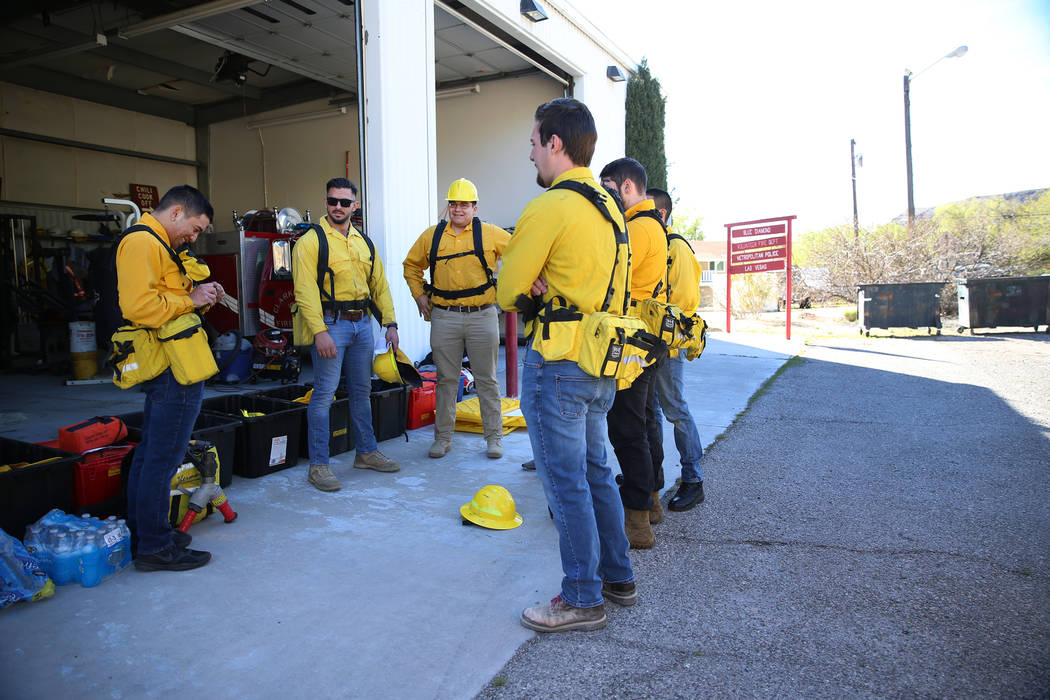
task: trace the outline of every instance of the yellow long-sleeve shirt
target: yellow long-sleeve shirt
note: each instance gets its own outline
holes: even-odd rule
[[[116,260],[119,304],[123,317],[136,326],[158,328],[166,322],[193,310],[195,305],[188,295],[193,286],[191,280],[183,275],[162,244],[148,232],[140,231],[125,235],[117,248]],[[170,240],[165,229],[150,213],[145,213],[139,223],[147,226],[169,246]]]
[[[506,311],[519,311],[519,296],[529,297],[532,284],[542,274],[549,287],[541,299],[545,302],[557,295],[587,314],[601,309],[612,274],[617,246],[611,225],[592,203],[577,193],[562,189],[549,189],[531,201],[521,214],[503,256],[502,266],[497,282],[497,302]],[[549,361],[578,359],[578,350],[574,347],[576,323],[552,323],[548,339],[541,331],[533,334],[532,346]],[[553,184],[566,180],[576,180],[604,194],[588,167],[571,168],[556,178]],[[628,278],[625,283],[615,284],[610,310],[621,310]],[[611,216],[624,227],[622,216],[612,199],[608,198],[606,206]]]
[[[691,314],[696,312],[700,301],[699,285],[701,274],[700,264],[691,246],[685,241],[679,238],[669,239],[668,250],[671,262],[668,272],[668,302],[677,306],[687,313]]]
[[[373,269],[369,247],[361,234],[351,225],[346,236],[331,226],[326,215],[319,223],[325,233],[329,251],[328,264],[334,274],[335,300],[340,301],[356,301],[371,297],[382,315],[382,322],[385,326],[396,322],[393,304],[381,259],[376,255]],[[311,230],[298,239],[293,249],[293,265],[294,293],[299,312],[313,335],[328,330],[323,320],[320,293],[317,282],[318,239],[316,231]]]
[[[655,205],[652,199],[646,199],[634,205],[625,212],[631,250],[631,266],[632,270],[631,299],[636,302],[652,297],[655,287],[666,278],[668,252],[667,239],[663,229],[659,222],[647,216],[636,217],[632,222],[631,218],[642,211],[651,210],[655,211]]]
[[[439,241],[438,258],[458,254],[459,257],[438,260],[434,268],[434,279],[430,281],[435,290],[455,291],[474,288],[485,284],[487,280],[479,259],[474,253],[473,228],[472,222],[459,234],[454,233],[451,223],[446,226]],[[423,280],[424,270],[430,270],[430,255],[436,226],[432,226],[423,232],[409,251],[403,263],[404,275],[414,299],[424,293]],[[482,247],[488,268],[496,275],[497,265],[510,238],[510,234],[498,226],[482,222]],[[432,294],[432,302],[440,306],[457,305],[474,306],[491,303],[496,300],[495,287],[490,287],[479,294],[452,299],[444,297],[437,291]]]

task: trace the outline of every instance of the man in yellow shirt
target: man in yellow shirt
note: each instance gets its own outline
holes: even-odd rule
[[[177,383],[170,367],[158,376],[140,385],[146,395],[143,416],[142,439],[134,451],[128,475],[127,492],[128,521],[136,551],[134,563],[137,569],[147,571],[192,569],[205,565],[212,558],[209,552],[187,549],[192,536],[171,528],[169,521],[170,485],[176,470],[185,460],[187,446],[201,406],[204,381],[186,385]],[[195,285],[176,261],[174,250],[186,243],[192,243],[209,227],[214,209],[200,191],[188,185],[173,187],[161,199],[152,213],[143,214],[139,224],[150,229],[127,232],[118,245],[116,260],[119,305],[123,317],[134,326],[156,329],[175,318],[221,301],[224,295],[223,286],[214,282]]]
[[[625,511],[627,536],[633,548],[648,549],[654,545],[655,537],[651,525],[661,522],[663,515],[658,493],[663,486],[663,467],[662,425],[656,414],[653,379],[660,363],[648,366],[629,387],[618,391],[608,415],[608,433],[621,469],[622,477],[620,492]],[[639,301],[660,295],[664,287],[667,267],[667,241],[652,200],[646,197],[647,174],[643,166],[633,158],[621,158],[606,165],[600,174],[602,184],[617,191],[624,206],[630,243],[632,276],[631,289],[632,308]]]
[[[536,320],[526,325],[531,338],[523,360],[521,409],[526,418],[537,472],[547,498],[558,535],[563,573],[561,592],[550,603],[524,609],[521,624],[536,631],[595,630],[605,626],[604,597],[621,605],[633,605],[638,599],[624,529],[623,509],[611,470],[606,466],[604,441],[605,417],[615,393],[615,379],[590,376],[579,368],[576,332],[579,321],[552,323],[545,329]],[[621,309],[627,289],[629,274],[612,226],[625,229],[621,212],[594,179],[589,167],[597,135],[592,115],[582,102],[562,97],[540,106],[535,113],[530,158],[537,168],[537,183],[548,190],[527,204],[504,253],[503,266],[498,279],[497,300],[504,310],[530,312],[538,303],[558,303],[559,307],[575,306],[583,314],[598,312],[611,288],[611,307]],[[563,184],[585,188],[582,193],[558,188]]]
[[[675,350],[671,350],[670,355],[658,366],[654,378],[657,408],[674,426],[674,440],[682,461],[681,483],[676,493],[667,504],[670,511],[685,511],[704,501],[702,467],[703,449],[699,434],[684,394],[684,370],[686,359]],[[669,262],[665,295],[667,302],[690,314],[695,313],[699,304],[700,265],[693,250],[687,241],[678,234],[668,233]],[[671,196],[663,190],[654,188],[647,191],[647,195],[652,199],[664,225],[668,224],[672,209]]]
[[[494,225],[481,222],[477,217],[478,190],[470,180],[460,179],[452,183],[447,194],[447,211],[449,219],[427,229],[420,235],[403,262],[404,275],[422,317],[431,322],[430,340],[437,378],[434,441],[429,450],[429,457],[442,458],[450,449],[455,424],[456,402],[465,349],[477,389],[488,458],[502,457],[502,414],[496,369],[499,345],[498,312],[496,307],[495,270],[510,237],[509,233]],[[424,281],[423,270],[429,268],[429,282]]]
[[[349,396],[350,412],[356,447],[354,468],[390,472],[399,471],[399,465],[379,452],[372,425],[370,396],[374,348],[370,312],[386,330],[386,341],[396,349],[399,341],[393,305],[382,262],[362,234],[350,224],[350,217],[357,208],[357,185],[344,178],[335,178],[327,182],[324,204],[327,212],[320,223],[328,248],[328,264],[331,274],[324,277],[325,289],[333,298],[322,301],[318,280],[319,233],[313,229],[299,238],[293,249],[294,291],[299,314],[314,339],[311,351],[314,371],[314,386],[307,412],[309,459],[308,481],[321,491],[336,491],[342,487],[329,467],[330,409],[341,375],[345,374]]]

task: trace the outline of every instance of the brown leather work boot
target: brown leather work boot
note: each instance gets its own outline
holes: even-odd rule
[[[660,523],[664,520],[664,512],[660,498],[660,492],[657,490],[652,492],[653,505],[649,511],[649,521],[652,526]]]
[[[637,510],[625,508],[625,529],[631,548],[640,549],[648,549],[653,547],[655,543],[655,536],[649,521],[649,510]]]
[[[521,624],[527,628],[541,632],[555,632],[575,630],[582,631],[593,631],[605,627],[607,619],[603,604],[590,608],[581,608],[569,605],[559,595],[548,604],[526,608],[521,614]]]

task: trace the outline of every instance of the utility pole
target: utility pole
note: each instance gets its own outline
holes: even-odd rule
[[[906,154],[907,201],[907,223],[909,234],[913,230],[915,214],[913,187],[912,154],[910,120],[910,87],[911,71],[906,71],[903,77],[904,109]]]

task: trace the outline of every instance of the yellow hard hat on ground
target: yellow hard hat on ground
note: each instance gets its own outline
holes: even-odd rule
[[[373,365],[373,372],[383,381],[393,384],[407,384],[417,388],[422,386],[422,378],[418,371],[406,355],[399,348],[395,351],[391,345],[387,351],[376,355]]]
[[[476,187],[471,181],[462,178],[455,180],[450,186],[446,198],[447,201],[464,201],[477,203],[478,199],[478,195]]]
[[[522,516],[516,512],[515,503],[510,493],[503,487],[496,485],[487,485],[476,492],[472,500],[460,508],[460,513],[465,520],[487,528],[500,530],[517,528],[523,521]]]

